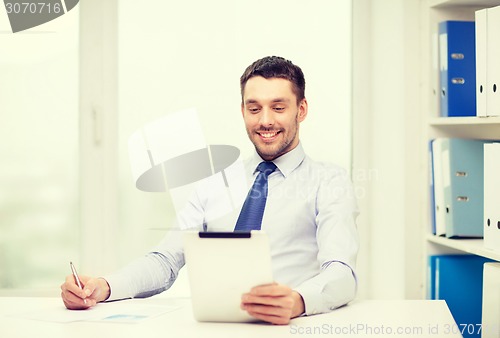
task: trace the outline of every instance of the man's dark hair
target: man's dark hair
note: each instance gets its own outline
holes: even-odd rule
[[[257,76],[261,76],[266,79],[275,78],[280,78],[288,80],[292,83],[292,90],[297,98],[297,104],[305,98],[305,79],[301,68],[295,65],[290,61],[278,56],[267,56],[252,63],[244,72],[240,79],[241,96],[243,101],[244,90],[247,82],[250,78]]]

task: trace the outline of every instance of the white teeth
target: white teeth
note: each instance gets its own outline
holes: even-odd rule
[[[262,136],[265,138],[270,138],[275,136],[276,134],[276,132],[272,133],[261,133],[261,137]]]

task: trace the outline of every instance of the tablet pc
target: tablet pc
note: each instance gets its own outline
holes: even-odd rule
[[[195,319],[199,321],[232,322],[240,322],[257,321],[240,308],[242,294],[249,292],[252,287],[259,285],[273,283],[269,244],[267,235],[263,231],[241,232],[206,232],[186,231],[183,237],[185,259],[188,269],[188,275],[191,293],[192,306]]]

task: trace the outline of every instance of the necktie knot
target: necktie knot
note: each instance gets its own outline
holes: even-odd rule
[[[258,165],[257,170],[262,173],[267,177],[273,172],[274,172],[277,167],[273,162],[269,161],[263,161]]]

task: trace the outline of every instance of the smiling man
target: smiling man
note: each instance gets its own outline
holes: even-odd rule
[[[272,56],[258,60],[248,67],[240,79],[242,101],[241,108],[248,136],[255,147],[256,155],[249,163],[249,168],[255,168],[259,161],[271,161],[277,165],[279,171],[269,176],[269,195],[262,227],[270,235],[274,269],[280,271],[276,279],[287,283],[256,287],[242,297],[242,307],[254,317],[277,324],[288,323],[290,319],[300,315],[327,312],[347,303],[354,298],[356,287],[354,269],[358,246],[358,241],[355,223],[357,208],[349,181],[344,171],[337,166],[314,162],[306,156],[300,144],[299,137],[300,123],[307,117],[308,105],[305,96],[305,80],[302,70],[291,62],[280,57]]]
[[[307,102],[305,98],[299,98],[293,91],[293,85],[289,80],[282,78],[265,78],[261,76],[254,76],[245,82],[243,92],[243,98],[242,111],[248,135],[262,159],[270,161],[288,152],[296,147],[299,142],[298,129],[299,131],[299,123],[303,121],[307,114]]]
[[[272,168],[266,175],[267,197],[259,227],[268,234],[270,245],[273,273],[276,282],[269,285],[256,286],[242,296],[241,307],[254,317],[274,324],[287,324],[293,317],[327,312],[346,304],[354,298],[356,290],[355,266],[359,243],[355,222],[358,212],[351,182],[345,170],[333,164],[317,162],[306,156],[299,138],[300,123],[304,121],[308,113],[304,76],[300,68],[284,58],[272,56],[257,60],[245,70],[240,79],[242,101],[241,110],[247,133],[255,148],[255,154],[244,163],[249,181],[259,181],[259,167],[264,163]],[[172,285],[184,263],[183,249],[178,243],[166,238],[156,249],[119,272],[104,278],[95,278],[80,276],[84,286],[83,291],[76,285],[73,276],[69,275],[61,287],[63,301],[68,309],[81,309],[90,307],[101,301],[135,297],[147,297],[166,290]],[[205,226],[208,231],[218,230],[237,231],[239,220],[238,213],[217,222],[207,219],[214,198],[211,191],[198,192],[183,212],[186,223]]]

